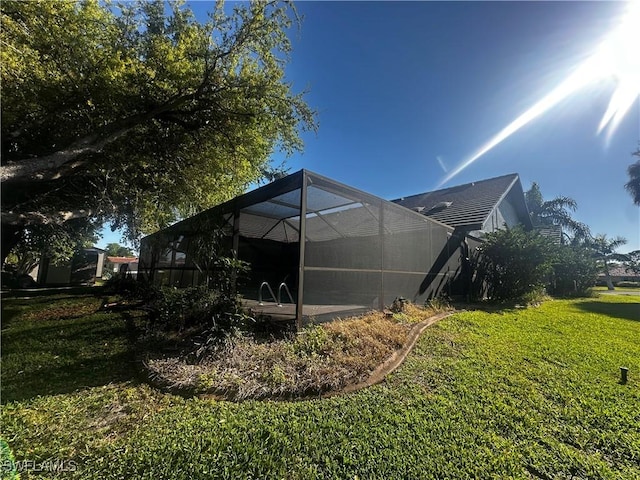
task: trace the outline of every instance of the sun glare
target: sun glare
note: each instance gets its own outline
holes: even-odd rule
[[[629,2],[629,8],[619,28],[614,31],[611,36],[605,40],[591,60],[596,68],[605,75],[613,75],[618,83],[598,128],[598,134],[608,127],[607,141],[640,94],[640,48],[640,1]]]
[[[487,153],[527,124],[548,111],[564,99],[586,86],[600,80],[613,77],[617,84],[597,130],[598,135],[605,130],[607,144],[621,121],[640,95],[640,25],[640,0],[635,0],[627,3],[627,9],[619,25],[598,47],[595,52],[574,70],[567,78],[535,104],[500,131],[468,159],[447,174],[437,187],[441,187],[478,159]]]

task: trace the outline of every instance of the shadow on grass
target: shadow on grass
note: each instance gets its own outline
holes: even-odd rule
[[[591,313],[601,314],[617,318],[635,321],[640,321],[640,303],[624,303],[602,302],[594,300],[590,301],[576,303],[576,307],[584,311]]]
[[[17,318],[22,312],[22,310],[18,308],[13,308],[7,307],[2,309],[2,330],[5,330],[13,320]]]
[[[96,295],[88,295],[55,295],[47,297],[27,298],[10,298],[2,300],[2,330],[4,331],[13,326],[12,324],[15,320],[22,322],[21,316],[26,320],[50,320],[54,319],[59,320],[82,317],[98,311],[100,301],[103,297]],[[91,305],[91,308],[87,309],[86,305]]]
[[[137,379],[137,369],[131,356],[126,353],[120,353],[104,358],[95,358],[57,366],[38,366],[18,372],[6,379],[3,373],[2,396],[2,403],[14,401],[25,401],[41,395],[53,395],[70,393],[87,388],[100,386]]]
[[[18,318],[13,319],[9,328],[3,329],[2,340],[2,403],[27,400],[39,395],[51,395],[68,393],[84,388],[137,379],[135,327],[125,313],[120,314],[92,314],[79,318],[61,319],[32,322]]]

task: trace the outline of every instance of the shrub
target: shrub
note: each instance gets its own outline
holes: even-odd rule
[[[442,293],[435,297],[425,300],[424,305],[425,308],[429,308],[435,312],[446,311],[452,309],[452,300],[446,293]]]
[[[477,273],[476,284],[481,284],[485,286],[489,298],[499,301],[508,301],[529,300],[543,294],[544,287],[551,272],[554,258],[554,245],[549,239],[540,235],[535,231],[525,231],[522,227],[518,227],[501,230],[487,234],[485,242],[478,248],[474,261]]]
[[[155,286],[148,282],[142,279],[136,279],[129,275],[123,275],[116,273],[106,280],[104,284],[104,290],[108,293],[119,295],[130,300],[134,300],[149,301],[157,296],[159,292],[159,287]]]
[[[242,315],[241,305],[237,296],[209,289],[203,286],[180,289],[169,287],[163,287],[159,288],[149,303],[151,311],[151,320],[155,327],[159,327],[165,330],[181,330],[188,327],[199,326],[211,329],[211,335],[215,335],[219,332],[241,323],[247,318]]]
[[[406,306],[409,302],[408,300],[403,297],[396,297],[392,303],[390,310],[394,313],[400,313],[404,312]]]
[[[328,346],[329,337],[326,329],[321,325],[317,325],[315,326],[309,326],[301,332],[293,337],[294,339],[291,345],[294,353],[299,356],[324,355]]]
[[[128,300],[137,300],[145,303],[149,313],[150,326],[153,330],[170,331],[181,331],[186,328],[197,327],[201,330],[207,330],[209,335],[219,337],[220,333],[233,326],[243,326],[250,318],[243,314],[238,297],[227,288],[215,290],[203,286],[180,288],[154,285],[144,280],[116,274],[105,283],[106,292],[119,295]]]
[[[549,288],[551,294],[562,296],[589,296],[591,287],[595,285],[599,270],[597,265],[590,250],[583,246],[561,245],[557,247],[556,259],[553,268],[553,278]]]

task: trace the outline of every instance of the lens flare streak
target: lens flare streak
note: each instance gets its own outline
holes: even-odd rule
[[[594,54],[588,58],[558,86],[500,131],[468,159],[447,174],[437,187],[444,185],[478,159],[535,119],[548,111],[563,100],[589,84],[610,76],[615,77],[618,83],[597,130],[598,135],[607,129],[606,139],[607,143],[619,124],[640,94],[640,57],[637,48],[640,43],[640,1],[636,0],[628,4],[628,9],[619,26],[596,50]]]

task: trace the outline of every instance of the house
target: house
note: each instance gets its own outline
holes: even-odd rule
[[[398,204],[411,209],[454,228],[465,231],[470,235],[481,238],[484,234],[506,227],[521,225],[529,229],[532,225],[525,199],[521,182],[517,174],[506,175],[430,192],[404,197],[392,201]]]
[[[127,257],[107,256],[105,264],[105,279],[107,270],[110,275],[116,274],[129,275],[135,278],[137,274],[138,266],[138,257]]]
[[[54,265],[50,258],[45,256],[41,259],[36,271],[32,272],[32,274],[40,285],[69,285],[92,284],[97,280],[102,278],[102,275],[106,252],[102,249],[94,247],[92,248],[85,248],[76,253],[70,260],[59,265]]]
[[[141,240],[139,275],[157,284],[183,287],[202,283],[208,274],[201,247],[206,242],[222,256],[231,256],[249,263],[250,270],[244,283],[238,283],[237,291],[254,312],[296,320],[298,327],[310,319],[322,320],[385,307],[401,296],[418,303],[442,294],[455,295],[467,292],[471,279],[469,255],[481,242],[470,233],[478,234],[522,221],[531,226],[517,174],[407,198],[391,202],[306,170],[302,170],[172,225]]]
[[[609,265],[609,273],[611,280],[614,285],[620,282],[636,282],[640,284],[640,275],[630,270],[628,272],[625,265],[617,264]],[[606,285],[606,274],[602,272],[598,274],[596,281],[597,285]]]

